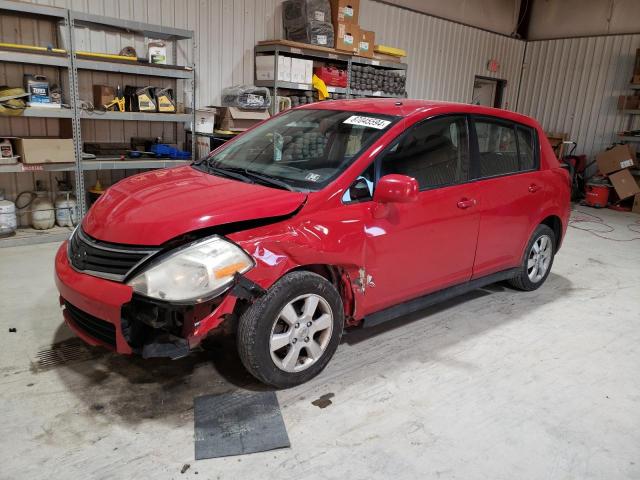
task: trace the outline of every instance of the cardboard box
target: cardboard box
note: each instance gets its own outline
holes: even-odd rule
[[[256,80],[274,80],[274,55],[255,56]],[[291,80],[291,57],[287,57],[280,55],[278,57],[278,80],[290,82]]]
[[[102,106],[107,105],[115,98],[115,90],[112,86],[98,85],[93,85],[93,103],[95,108],[98,108]]]
[[[339,22],[355,24],[358,24],[360,3],[360,0],[331,0],[331,7],[332,23],[336,26]]]
[[[313,68],[313,60],[308,60],[296,58],[291,58],[291,82],[296,83],[304,83],[309,84],[312,82]]]
[[[361,28],[361,33],[358,48],[358,54],[364,57],[373,58],[374,54],[375,36],[375,32],[363,30]]]
[[[640,194],[636,194],[634,198],[634,202],[632,208],[632,212],[635,213],[640,214]]]
[[[607,174],[637,165],[635,148],[628,144],[626,145],[618,145],[611,149],[600,153],[596,157],[596,162],[601,173]]]
[[[358,25],[344,22],[340,22],[335,25],[335,47],[337,50],[341,50],[353,53],[358,53],[358,48],[359,40],[361,37],[360,28]]]
[[[218,109],[218,128],[222,130],[232,131],[233,132],[244,131],[250,128],[264,120],[268,119],[270,115],[267,110],[247,110],[234,107],[222,107]]]
[[[609,175],[609,178],[617,194],[621,200],[635,195],[640,194],[640,188],[628,168]]]
[[[618,106],[617,104],[619,110],[625,110],[638,109],[640,106],[640,96],[632,95],[621,95],[618,99]]]
[[[204,107],[206,108],[196,109],[196,120],[195,131],[198,133],[214,134],[215,121],[216,109],[213,107]]]
[[[15,143],[17,152],[20,156],[23,163],[28,164],[59,163],[73,163],[75,159],[74,144],[71,138],[62,139],[58,138],[16,138]]]

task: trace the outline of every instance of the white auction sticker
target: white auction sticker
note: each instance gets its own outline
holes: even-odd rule
[[[383,129],[387,127],[391,122],[391,121],[381,119],[372,117],[360,116],[351,116],[342,123],[348,124],[368,127],[378,129]]]

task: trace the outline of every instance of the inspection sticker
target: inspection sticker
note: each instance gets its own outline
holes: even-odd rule
[[[391,122],[391,121],[381,119],[372,117],[360,116],[351,116],[342,123],[347,124],[362,126],[378,129],[383,129],[387,127]]]

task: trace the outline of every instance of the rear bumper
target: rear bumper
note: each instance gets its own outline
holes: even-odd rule
[[[138,342],[131,342],[130,329],[123,333],[123,310],[127,310],[128,319],[127,326],[143,317],[130,307],[136,304],[132,288],[125,284],[96,277],[76,271],[69,263],[67,255],[67,241],[60,246],[55,258],[55,282],[60,295],[60,304],[64,307],[63,314],[65,321],[71,330],[88,344],[103,347],[121,354],[141,353],[145,356],[175,356],[157,340],[155,335],[149,337],[149,345]],[[174,340],[187,352],[195,347],[213,330],[217,328],[234,309],[236,298],[228,293],[215,303],[215,309],[210,305],[199,305],[189,309],[189,313],[180,328],[179,336],[173,336]],[[168,337],[165,333],[157,329],[158,337]],[[145,326],[147,331],[156,331],[151,327]]]

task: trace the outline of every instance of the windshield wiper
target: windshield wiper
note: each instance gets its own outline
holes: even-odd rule
[[[283,181],[277,178],[263,173],[259,173],[251,170],[244,169],[243,173],[252,178],[260,181],[267,184],[285,189],[289,191],[296,191],[290,185]]]
[[[208,170],[219,175],[224,176],[252,184],[256,182],[248,176],[244,174],[244,169],[240,169],[232,167],[226,167],[216,166],[211,164],[207,164]]]

